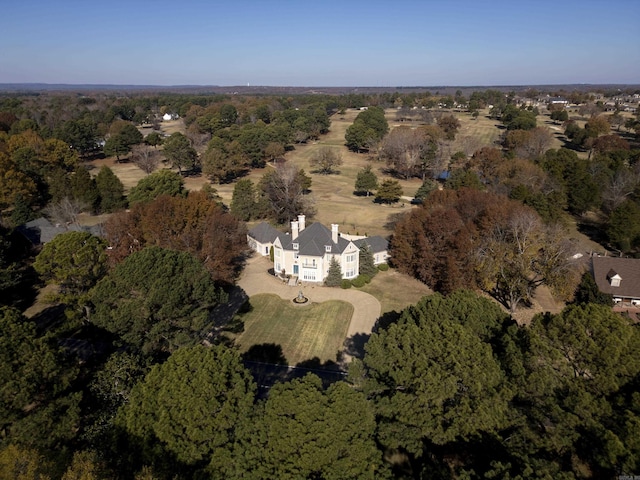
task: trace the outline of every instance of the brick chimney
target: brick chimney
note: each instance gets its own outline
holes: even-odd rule
[[[291,230],[292,240],[296,240],[298,236],[299,232],[299,225],[298,221],[291,221]]]
[[[305,215],[298,215],[299,232],[302,232],[305,228]]]
[[[331,224],[332,241],[337,244],[338,242],[339,233],[338,230],[339,225],[337,224]]]

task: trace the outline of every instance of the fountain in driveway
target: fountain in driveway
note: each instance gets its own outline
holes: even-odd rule
[[[296,304],[304,304],[308,302],[309,300],[303,293],[301,289],[296,297],[292,301]]]

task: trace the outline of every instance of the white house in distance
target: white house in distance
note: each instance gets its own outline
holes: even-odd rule
[[[314,223],[306,228],[304,215],[298,215],[298,221],[291,221],[291,233],[283,233],[264,222],[251,229],[247,235],[249,247],[264,256],[268,255],[272,246],[274,255],[274,272],[295,277],[306,282],[323,282],[327,275],[332,258],[336,258],[341,266],[343,279],[355,279],[359,273],[359,255],[360,247],[366,244],[371,248],[375,264],[386,263],[388,256],[388,242],[380,236],[368,237],[355,237],[340,234],[338,224],[332,224],[330,230],[320,223]]]

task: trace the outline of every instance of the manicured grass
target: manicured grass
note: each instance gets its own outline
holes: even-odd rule
[[[405,308],[418,302],[423,296],[433,294],[432,290],[425,284],[415,279],[400,273],[394,269],[383,272],[380,272],[373,278],[371,282],[360,289],[364,292],[368,293],[375,297],[381,304],[381,314],[393,311],[400,312]]]
[[[251,311],[242,315],[241,319],[244,323],[244,332],[237,337],[236,342],[243,353],[253,345],[269,343],[280,345],[289,365],[295,365],[306,360],[310,360],[316,357],[323,363],[327,361],[336,361],[336,355],[342,348],[353,312],[353,306],[343,301],[328,301],[320,304],[296,305],[275,295],[261,294],[250,297]]]

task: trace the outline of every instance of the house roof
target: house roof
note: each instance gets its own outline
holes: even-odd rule
[[[262,222],[248,231],[248,235],[252,238],[254,238],[257,242],[265,244],[266,243],[273,243],[275,239],[279,237],[286,238],[286,234],[282,233],[266,222]]]
[[[353,243],[359,248],[366,244],[370,247],[372,253],[378,253],[383,252],[388,250],[388,241],[380,236],[373,236],[355,240]]]
[[[640,298],[640,259],[608,257],[593,257],[592,262],[593,272],[596,283],[601,292],[612,295],[616,297],[633,298]],[[609,279],[617,274],[621,279],[619,287],[611,286]]]
[[[313,256],[324,256],[326,252],[325,247],[331,245],[331,253],[342,253],[351,242],[339,236],[337,244],[332,241],[332,231],[320,223],[316,222],[311,225],[300,232],[297,238],[294,241],[289,235],[281,239],[283,249],[288,250],[293,250],[293,243],[299,244],[298,251],[300,255]]]
[[[68,225],[54,225],[47,218],[42,217],[23,224],[16,229],[34,245],[44,244],[52,240],[58,235],[70,231],[85,231],[96,236],[103,236],[102,225],[97,225],[90,227],[85,227],[74,224]]]

